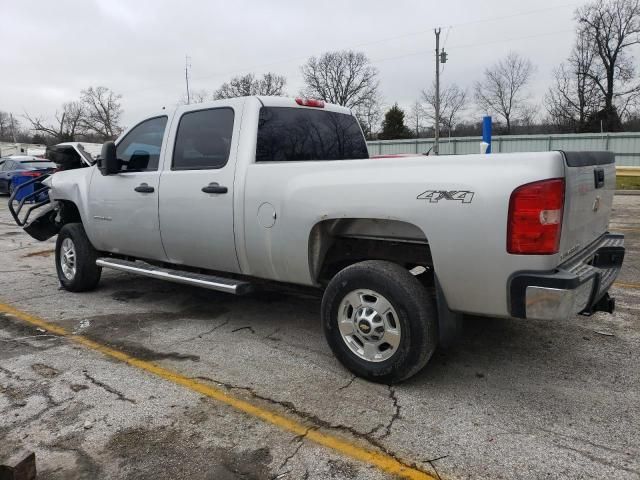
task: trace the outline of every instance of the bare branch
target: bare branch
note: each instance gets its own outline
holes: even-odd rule
[[[621,128],[620,117],[628,111],[628,107],[640,93],[640,84],[635,81],[635,71],[631,47],[640,44],[640,0],[595,0],[576,11],[576,18],[579,24],[579,35],[588,43],[588,47],[594,54],[594,60],[584,74],[588,81],[597,87],[603,100],[599,117],[608,123],[608,129]]]
[[[55,122],[47,122],[41,117],[33,117],[26,113],[23,115],[31,125],[32,130],[49,137],[56,143],[67,141],[75,141],[77,137],[86,133],[86,128],[85,124],[86,118],[86,110],[84,104],[78,101],[63,103],[62,111],[58,111],[54,114]]]
[[[440,109],[440,125],[441,129],[445,129],[450,133],[458,122],[460,115],[466,107],[467,96],[467,92],[459,87],[455,84],[441,88],[439,105]],[[426,105],[425,113],[435,124],[436,112],[436,102],[435,85],[432,85],[430,89],[422,92],[422,98]]]
[[[319,57],[311,57],[301,68],[305,84],[304,94],[309,97],[318,98],[333,103],[351,108],[357,109],[377,98],[379,83],[377,79],[378,72],[376,68],[371,65],[365,53],[350,51],[327,52]]]
[[[99,86],[97,87],[91,87],[81,92],[81,101],[87,111],[82,123],[86,129],[95,133],[105,140],[117,138],[122,129],[119,124],[122,111],[120,100],[122,96],[115,93],[106,87]]]
[[[284,88],[286,84],[286,77],[269,72],[262,75],[262,78],[258,79],[252,73],[242,76],[234,77],[228,82],[222,84],[219,89],[215,91],[213,95],[214,99],[221,99],[255,95],[270,96],[280,96],[285,95]]]
[[[529,96],[526,90],[535,71],[535,68],[529,59],[522,57],[513,51],[484,72],[484,79],[475,83],[474,88],[475,100],[479,107],[487,113],[495,113],[505,121],[507,133],[511,132],[511,127],[514,121],[525,118],[530,110],[528,103]]]

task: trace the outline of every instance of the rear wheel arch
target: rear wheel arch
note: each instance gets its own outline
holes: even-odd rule
[[[411,223],[398,220],[367,218],[343,218],[339,219],[325,219],[315,224],[309,235],[308,252],[310,275],[316,283],[327,284],[334,275],[347,266],[366,260],[381,260],[393,262],[405,267],[412,268],[419,265],[428,268],[432,266],[431,252],[427,237],[421,228]]]

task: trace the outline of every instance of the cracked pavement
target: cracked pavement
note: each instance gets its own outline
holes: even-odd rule
[[[36,242],[11,224],[4,197],[0,197],[0,297],[2,301],[105,345],[155,363],[297,419],[310,431],[320,429],[334,432],[366,448],[379,449],[438,478],[640,478],[640,289],[614,287],[618,311],[612,316],[577,317],[565,323],[467,318],[463,336],[457,346],[438,351],[426,369],[408,382],[392,386],[372,384],[351,375],[333,357],[320,330],[318,298],[265,292],[241,298],[106,270],[98,291],[78,295],[59,290],[51,253],[54,241]],[[384,479],[386,474],[236,411],[228,407],[7,316],[0,315],[0,456],[21,447],[35,451],[41,479],[121,478],[286,479]],[[627,255],[620,282],[640,283],[640,197],[616,197],[612,226],[625,228]]]

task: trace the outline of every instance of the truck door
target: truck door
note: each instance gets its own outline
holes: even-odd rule
[[[143,121],[132,129],[117,145],[117,157],[123,161],[122,171],[116,174],[104,176],[98,171],[93,173],[89,191],[89,217],[90,226],[87,230],[92,241],[97,249],[134,256],[147,259],[164,260],[165,256],[160,237],[158,217],[159,160],[163,151],[163,141],[167,119],[165,115]]]
[[[234,175],[241,108],[242,102],[238,108],[224,107],[185,111],[185,107],[177,110],[170,137],[173,141],[172,155],[167,157],[165,167],[160,180],[160,194],[159,211],[161,236],[169,262],[227,272],[240,272],[235,248],[233,216]]]

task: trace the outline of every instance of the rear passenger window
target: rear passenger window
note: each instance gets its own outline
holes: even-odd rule
[[[277,107],[263,107],[260,111],[256,155],[257,162],[364,159],[369,158],[367,147],[363,134],[354,116],[325,110],[301,108]]]
[[[173,156],[173,170],[219,169],[225,166],[228,160],[231,146],[234,118],[234,111],[230,108],[219,108],[186,113],[181,117],[177,132]]]

